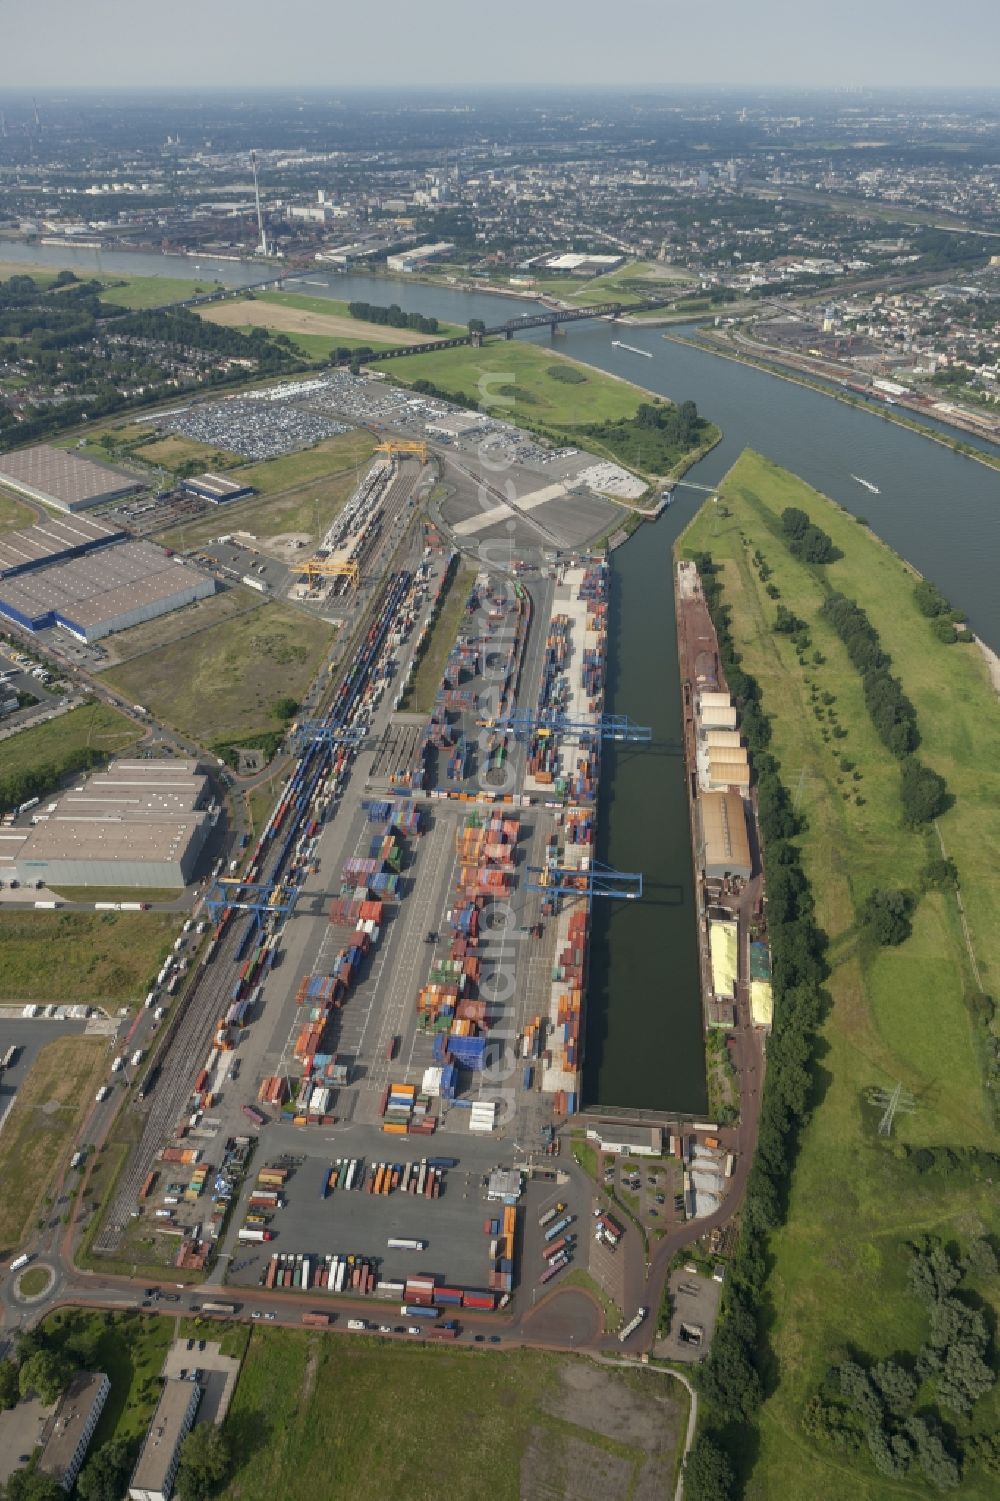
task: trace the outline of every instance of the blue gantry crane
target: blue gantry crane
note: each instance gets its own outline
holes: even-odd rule
[[[585,896],[588,902],[597,897],[623,898],[630,900],[641,899],[643,892],[643,877],[641,873],[619,872],[593,859],[586,868],[567,867],[556,864],[527,867],[527,890],[554,896]]]
[[[317,741],[331,745],[343,744],[355,747],[361,744],[365,737],[364,732],[358,727],[353,727],[311,719],[299,721],[295,726],[292,733],[292,741],[296,750],[302,750],[309,742]]]
[[[216,879],[211,885],[205,897],[205,905],[215,922],[226,909],[255,913],[259,923],[269,916],[288,916],[293,911],[300,889],[290,883],[254,882],[234,877]]]

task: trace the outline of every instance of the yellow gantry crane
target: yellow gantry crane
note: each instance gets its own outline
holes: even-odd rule
[[[428,462],[428,446],[425,441],[417,440],[400,440],[390,439],[376,445],[375,453],[382,453],[389,457],[397,455],[412,455],[418,457],[423,465]]]
[[[316,578],[342,577],[347,578],[356,589],[360,582],[360,569],[356,561],[336,561],[328,559],[309,559],[299,570],[311,584]]]

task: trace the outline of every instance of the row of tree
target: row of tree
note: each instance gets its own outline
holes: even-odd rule
[[[416,312],[405,312],[398,304],[376,305],[361,301],[353,301],[348,304],[349,315],[357,320],[430,334],[436,334],[439,330],[439,320]]]
[[[865,611],[854,601],[839,593],[832,593],[824,602],[820,613],[829,621],[844,644],[852,663],[862,676],[865,704],[876,731],[886,748],[901,761],[900,794],[905,822],[914,827],[935,819],[947,807],[948,796],[945,782],[940,775],[919,761],[912,753],[919,743],[916,710],[903,691],[900,681],[889,672],[891,660]]]
[[[67,775],[103,764],[105,757],[99,750],[89,746],[82,746],[67,752],[57,761],[40,763],[34,766],[0,776],[0,808],[13,809],[35,797],[40,797],[57,788]]]
[[[824,1009],[825,937],[815,922],[813,899],[794,839],[801,826],[770,749],[770,725],[762,707],[759,685],[743,668],[730,630],[730,610],[723,602],[715,565],[708,554],[695,557],[718,638],[720,657],[754,766],[768,895],[768,918],[773,970],[774,1016],[754,1163],[748,1180],[739,1241],[730,1270],[721,1318],[698,1382],[705,1400],[705,1420],[684,1472],[686,1501],[729,1501],[737,1484],[727,1451],[731,1443],[740,1447],[764,1394],[759,1358],[762,1338],[757,1319],[767,1273],[767,1238],[785,1218],[787,1191],[800,1131],[811,1110],[813,1048]]]
[[[782,513],[781,522],[784,535],[792,555],[801,561],[816,564],[830,563],[841,556],[829,535],[813,523],[806,512],[797,507],[788,507]]]

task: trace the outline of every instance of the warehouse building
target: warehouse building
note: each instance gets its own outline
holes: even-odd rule
[[[118,499],[146,488],[144,482],[131,473],[97,463],[74,452],[41,444],[0,456],[0,483],[17,492],[65,511],[74,512]]]
[[[731,874],[748,880],[752,873],[752,865],[745,807],[742,797],[736,792],[711,791],[702,795],[697,799],[703,867],[706,877],[719,879]]]
[[[46,519],[38,525],[0,535],[0,579],[12,577],[92,552],[125,538],[125,531],[83,516],[67,516]]]
[[[181,1446],[193,1424],[202,1390],[197,1383],[184,1379],[168,1379],[164,1384],[158,1404],[129,1487],[130,1501],[170,1501],[177,1471]]]
[[[729,787],[736,788],[745,794],[749,792],[750,772],[748,753],[745,747],[708,747],[708,775],[709,787],[714,790]]]
[[[399,254],[387,256],[386,264],[389,271],[409,273],[418,270],[429,261],[446,257],[456,249],[453,242],[436,242],[436,243],[415,247]]]
[[[642,1156],[657,1157],[663,1154],[663,1129],[657,1126],[632,1126],[620,1123],[599,1123],[587,1128],[587,1138],[598,1146],[604,1153],[622,1156]]]
[[[698,706],[699,726],[702,732],[712,728],[735,729],[737,722],[737,713],[728,692],[718,691],[703,691],[698,694]]]
[[[15,878],[27,884],[41,880],[47,886],[78,886],[180,888],[189,883],[212,822],[206,810],[209,784],[195,761],[117,761],[35,812],[31,828],[0,829],[0,880]]]
[[[53,1478],[64,1492],[72,1489],[86,1456],[88,1448],[110,1391],[110,1381],[105,1373],[78,1372],[71,1380],[41,1435],[42,1450],[37,1469]]]
[[[240,484],[223,476],[210,473],[206,473],[183,480],[182,489],[187,493],[208,501],[213,504],[220,504],[252,496],[256,493],[252,486]]]
[[[215,581],[150,543],[134,541],[88,553],[65,562],[0,580],[0,614],[31,632],[60,627],[88,645],[110,634],[170,612],[214,593]]]

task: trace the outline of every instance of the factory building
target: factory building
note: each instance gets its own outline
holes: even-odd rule
[[[543,263],[546,269],[582,276],[594,276],[608,273],[624,264],[626,256],[611,254],[565,253],[545,259]]]
[[[389,271],[414,272],[429,261],[446,257],[456,249],[452,242],[438,242],[413,248],[399,254],[387,256],[386,264]]]
[[[587,1127],[587,1139],[595,1143],[604,1153],[622,1156],[639,1156],[660,1157],[663,1151],[663,1129],[657,1126],[632,1126],[620,1123],[600,1123]]]
[[[706,877],[719,879],[732,874],[749,880],[752,873],[752,865],[746,815],[743,799],[737,792],[711,791],[700,796],[697,801],[703,866]]]
[[[38,1470],[51,1477],[67,1494],[72,1488],[83,1464],[96,1427],[110,1391],[109,1377],[103,1373],[78,1372],[71,1380],[41,1434],[42,1452],[38,1462]]]
[[[133,474],[95,462],[74,452],[40,444],[0,456],[0,483],[21,494],[68,512],[74,512],[121,498],[145,489],[145,483]]]
[[[196,1382],[172,1378],[165,1381],[158,1404],[129,1487],[129,1501],[170,1501],[178,1467],[181,1445],[192,1428],[202,1390]]]
[[[182,487],[184,492],[208,501],[213,504],[221,504],[251,496],[256,493],[252,486],[240,484],[223,476],[210,473],[206,473],[183,480]]]
[[[125,538],[126,534],[121,528],[114,528],[86,516],[48,517],[39,524],[0,535],[0,579],[13,577],[44,567],[90,553]]]
[[[212,822],[205,810],[209,787],[195,760],[111,762],[106,772],[97,774],[33,812],[31,828],[0,828],[0,879],[59,886],[180,888],[189,883]]]
[[[87,644],[213,594],[214,581],[148,542],[130,542],[85,553],[65,561],[0,579],[0,615],[33,632],[60,627]]]

